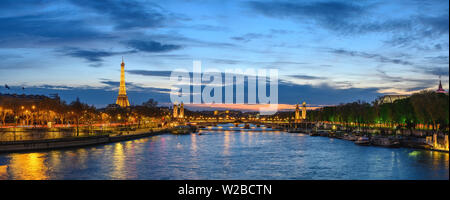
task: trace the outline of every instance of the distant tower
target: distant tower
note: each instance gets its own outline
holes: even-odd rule
[[[178,117],[180,118],[184,118],[184,106],[183,101],[180,105],[180,109]]]
[[[121,71],[121,77],[120,81],[119,94],[117,98],[116,103],[117,104],[121,107],[126,107],[130,106],[126,92],[125,79],[125,74],[124,69],[125,65],[122,56]]]
[[[443,88],[441,82],[441,78],[439,75],[439,83],[438,90],[435,92],[440,93],[447,93]]]
[[[176,102],[173,106],[173,118],[178,118],[178,106]]]
[[[306,102],[303,102],[302,111],[302,119],[305,120],[306,120],[306,111],[307,113],[306,108]]]
[[[300,121],[300,115],[299,108],[299,104],[296,104],[295,113],[295,121]]]

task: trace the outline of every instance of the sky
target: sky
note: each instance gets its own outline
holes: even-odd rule
[[[182,1],[107,0],[103,1],[77,0],[52,1],[48,0],[3,0],[0,6],[0,84],[8,84],[12,89],[1,88],[0,93],[51,94],[58,93],[67,103],[79,97],[81,101],[101,108],[116,101],[120,76],[120,64],[123,55],[125,61],[127,90],[131,104],[139,104],[150,98],[157,100],[161,105],[168,104],[170,88],[176,83],[169,81],[168,76],[172,70],[182,68],[190,70],[194,60],[202,61],[202,69],[215,68],[220,70],[231,69],[279,69],[279,90],[278,103],[283,104],[293,104],[305,101],[311,106],[333,105],[360,100],[370,102],[385,94],[409,94],[426,89],[437,90],[440,75],[445,91],[449,86],[449,1],[421,1],[417,0],[381,1],[364,0],[358,1],[219,1],[194,0]]]

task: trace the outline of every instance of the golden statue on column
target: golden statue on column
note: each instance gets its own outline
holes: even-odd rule
[[[178,106],[176,101],[175,104],[173,106],[173,117],[174,119],[178,118],[179,114],[178,113]]]
[[[305,120],[306,120],[306,113],[307,111],[306,106],[306,102],[303,102],[302,109],[302,119]]]
[[[183,102],[181,102],[180,107],[178,118],[184,118],[184,106]]]
[[[299,122],[300,120],[299,105],[300,104],[296,104],[295,113],[295,122]]]

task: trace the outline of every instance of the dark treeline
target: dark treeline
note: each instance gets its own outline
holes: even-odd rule
[[[437,93],[432,91],[422,91],[422,92],[414,94],[406,98],[397,100],[392,103],[380,103],[376,101],[371,104],[359,101],[351,103],[343,104],[336,106],[325,107],[308,113],[308,121],[325,121],[329,122],[340,123],[346,126],[353,126],[364,127],[381,125],[390,128],[405,128],[410,130],[420,128],[430,128],[434,130],[448,131],[449,125],[449,98],[448,94]]]

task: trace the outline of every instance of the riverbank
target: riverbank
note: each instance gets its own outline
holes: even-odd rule
[[[78,147],[116,142],[146,137],[152,136],[168,132],[168,129],[154,128],[148,128],[144,129],[139,129],[131,131],[117,131],[110,134],[87,136],[70,137],[53,139],[24,140],[18,141],[0,141],[0,153],[6,153],[24,151],[34,151],[55,149],[64,148]]]
[[[351,141],[359,145],[373,146],[377,146],[389,148],[397,148],[401,147],[405,148],[422,149],[441,152],[449,153],[448,144],[446,149],[444,148],[435,148],[432,143],[426,138],[413,136],[395,135],[374,135],[369,133],[346,131],[339,131],[323,129],[319,130],[298,128],[292,129],[287,129],[287,132],[294,133],[300,133],[307,134],[311,136],[317,136],[333,138]],[[436,143],[433,144],[436,145]]]

